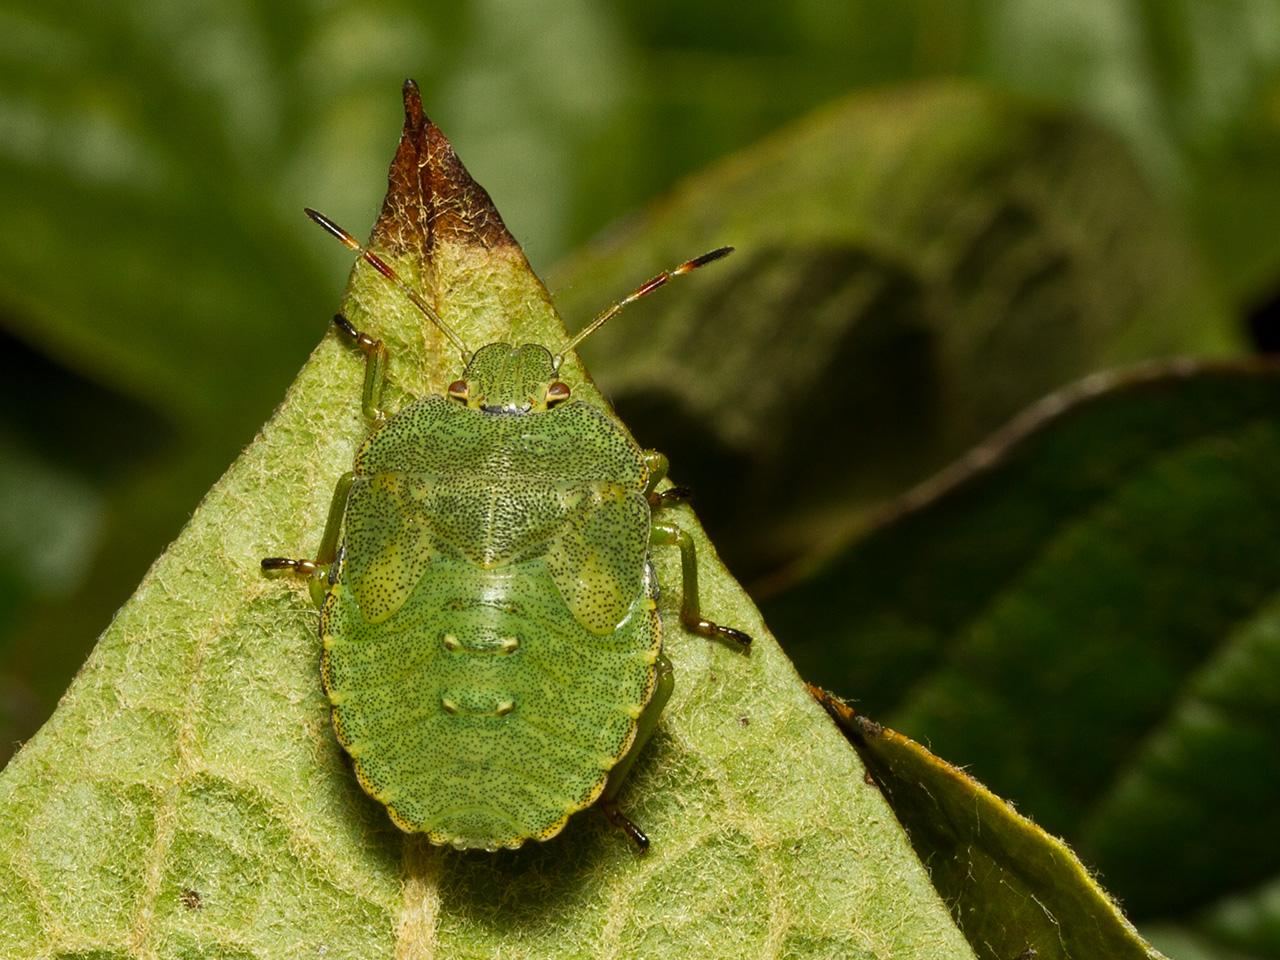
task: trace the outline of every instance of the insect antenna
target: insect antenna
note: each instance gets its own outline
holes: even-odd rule
[[[554,357],[553,367],[558,370],[564,356],[630,304],[654,291],[676,277],[686,274],[700,267],[720,259],[733,252],[734,248],[729,245],[705,253],[659,274],[637,287],[634,291],[599,314],[590,324],[564,344]]]
[[[405,282],[384,260],[361,244],[347,231],[323,214],[310,208],[304,208],[306,215],[349,248],[357,253],[380,273],[399,288],[408,298],[461,352],[464,363],[469,362],[472,354],[463,340],[418,293]]]

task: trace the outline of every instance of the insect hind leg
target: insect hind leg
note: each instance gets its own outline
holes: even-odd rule
[[[622,829],[642,852],[649,848],[649,840],[645,833],[618,809],[616,797],[643,748],[651,738],[656,729],[662,712],[672,693],[674,686],[673,668],[665,655],[660,654],[656,662],[657,676],[654,692],[637,721],[637,732],[631,747],[613,769],[600,800],[601,810],[614,826]]]

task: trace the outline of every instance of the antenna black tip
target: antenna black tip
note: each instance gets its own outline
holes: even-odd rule
[[[733,246],[724,246],[703,254],[689,261],[687,265],[689,269],[697,268],[720,259],[735,251]]]
[[[357,251],[361,251],[360,245],[347,231],[323,214],[309,207],[304,207],[305,214],[313,221],[339,240],[350,249]]]

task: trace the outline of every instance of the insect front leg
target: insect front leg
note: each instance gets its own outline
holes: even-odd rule
[[[688,501],[693,494],[689,487],[673,486],[661,492],[655,492],[656,486],[666,477],[669,470],[669,460],[665,455],[655,450],[646,450],[641,454],[648,472],[648,481],[644,493],[652,508],[656,509],[674,503]]]
[[[654,693],[638,719],[636,736],[631,747],[612,770],[600,800],[601,810],[614,825],[625,831],[642,852],[649,848],[649,839],[642,830],[619,810],[616,803],[616,797],[642,749],[655,732],[662,712],[672,693],[674,682],[672,666],[665,655],[659,654],[656,662],[657,678]]]
[[[655,545],[677,545],[681,551],[682,571],[682,599],[680,617],[682,624],[688,629],[703,636],[725,638],[745,649],[753,642],[749,635],[736,629],[719,625],[702,617],[699,600],[696,549],[693,540],[687,532],[674,524],[654,522],[651,531],[651,543]]]
[[[323,604],[326,590],[325,580],[337,556],[338,540],[348,497],[355,476],[351,471],[341,476],[336,485],[320,546],[315,560],[274,557],[264,558],[261,562],[262,569],[267,572],[286,572],[308,579],[312,600],[318,608]]]
[[[379,424],[387,418],[387,413],[380,407],[385,380],[388,352],[383,342],[375,339],[367,334],[358,330],[341,314],[334,314],[333,321],[334,325],[366,355],[366,366],[362,397],[362,408],[364,416],[374,424]]]

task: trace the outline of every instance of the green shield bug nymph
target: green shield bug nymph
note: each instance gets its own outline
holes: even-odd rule
[[[747,647],[750,637],[701,617],[694,546],[686,531],[653,515],[681,493],[655,490],[668,469],[665,456],[641,449],[618,422],[592,403],[577,399],[558,373],[564,356],[627,305],[669,281],[730,252],[718,249],[656,276],[600,315],[554,353],[543,344],[490,343],[472,352],[445,320],[384,261],[327,218],[309,210],[309,215],[396,285],[463,355],[463,370],[445,394],[416,399],[391,416],[380,406],[388,353],[381,341],[356,329],[340,314],[333,321],[367,358],[362,407],[373,428],[356,455],[353,469],[338,481],[318,555],[312,560],[266,558],[261,567],[307,577],[321,614],[322,672],[338,739],[352,758],[359,782],[403,831],[422,832],[434,843],[493,851],[555,836],[573,813],[595,803],[643,849],[649,841],[615,806],[616,794],[672,692],[672,667],[664,656],[651,545],[679,546],[683,579],[680,621],[691,631]]]

